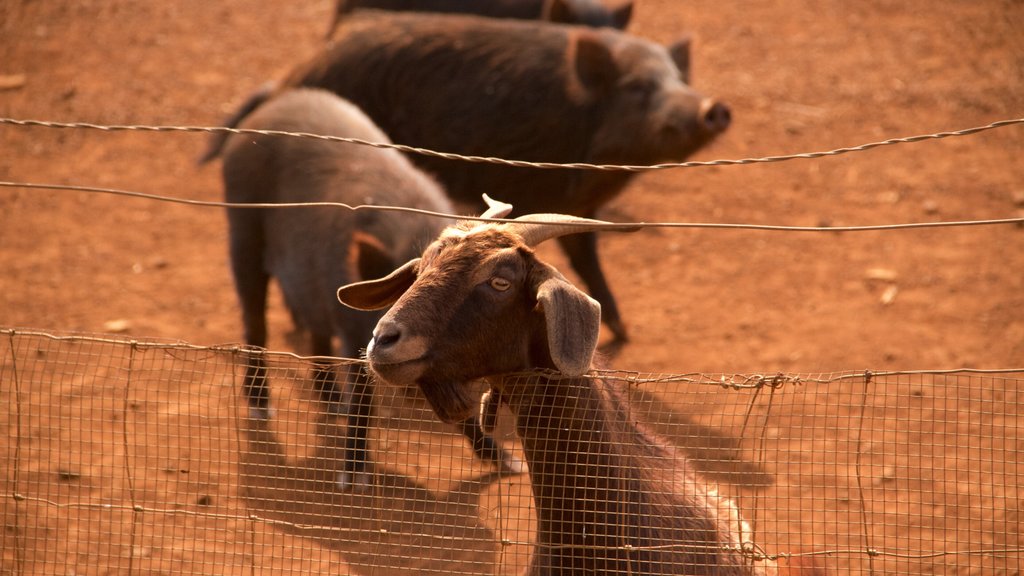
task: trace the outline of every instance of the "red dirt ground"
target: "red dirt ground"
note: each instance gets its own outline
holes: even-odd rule
[[[610,364],[647,373],[817,373],[838,371],[1024,367],[1024,226],[1014,224],[893,231],[828,233],[660,229],[602,237],[603,260],[633,339]],[[693,159],[744,158],[825,150],[897,137],[956,130],[1024,116],[1024,3],[1017,0],[967,2],[798,0],[793,2],[683,0],[639,0],[631,32],[666,44],[685,31],[694,35],[694,85],[732,105],[735,123],[724,137]],[[228,0],[31,2],[11,0],[0,5],[0,117],[109,124],[216,125],[256,86],[279,75],[321,46],[332,3]],[[227,261],[225,217],[220,210],[77,192],[0,187],[0,326],[165,338],[206,345],[240,341],[240,323]],[[1016,125],[969,136],[893,146],[835,157],[758,165],[667,170],[642,175],[601,214],[608,220],[843,226],[1024,217],[1024,126]],[[218,166],[194,166],[206,138],[198,134],[64,130],[0,125],[0,180],[109,187],[200,200],[221,199]],[[355,552],[310,544],[310,539],[273,526],[260,529],[258,546],[268,551],[261,569],[342,571]],[[271,349],[292,350],[287,314],[278,305],[271,313]],[[953,559],[930,567],[928,573],[1017,574],[1010,562],[982,571]],[[1019,546],[1020,500],[1003,519],[1005,542]],[[204,551],[192,541],[192,570],[228,571],[202,564]],[[96,535],[65,543],[68,555],[95,546]],[[544,254],[565,269],[559,253],[547,249]],[[429,492],[435,507],[454,503]],[[420,486],[404,486],[395,495],[426,490]],[[1020,434],[1011,414],[1006,429]],[[890,422],[878,416],[880,436]],[[711,414],[698,405],[689,414]]]

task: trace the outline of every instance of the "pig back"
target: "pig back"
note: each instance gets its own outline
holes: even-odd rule
[[[491,156],[528,161],[571,162],[587,161],[596,103],[576,82],[568,63],[569,37],[575,27],[466,16],[370,12],[357,12],[344,22],[332,46],[296,70],[283,82],[285,86],[314,86],[328,89],[359,105],[395,142],[465,155]],[[482,191],[511,202],[519,213],[542,211],[579,212],[573,191],[581,176],[578,171],[562,169],[548,170],[467,162],[413,155],[412,160],[439,179],[453,200],[478,205]]]
[[[444,152],[532,162],[638,164],[681,160],[711,140],[727,126],[726,107],[717,108],[687,85],[673,53],[659,45],[616,30],[455,15],[395,13],[368,11],[346,19],[333,45],[294,71],[283,84],[326,88],[356,103],[397,142]],[[454,200],[476,204],[482,191],[514,205],[516,213],[547,212],[587,215],[622,189],[631,177],[630,173],[535,168],[488,163],[473,163],[416,155],[414,161],[438,177]],[[709,109],[723,113],[710,117]]]
[[[548,21],[579,24],[595,27],[609,26],[622,29],[627,26],[632,14],[632,0],[612,10],[600,0],[336,0],[334,15],[327,34],[331,38],[340,21],[353,10],[366,8],[383,10],[472,14],[489,17]]]
[[[289,305],[307,328],[320,333],[345,332],[345,326],[359,323],[341,318],[348,312],[333,299],[337,286],[356,280],[351,262],[353,236],[357,233],[372,238],[399,264],[411,258],[448,223],[445,219],[403,212],[351,211],[337,206],[270,209],[229,208],[231,241],[247,243],[262,254],[263,268],[280,283]],[[223,166],[226,198],[229,202],[256,203],[336,202],[351,205],[403,206],[451,214],[451,204],[438,185],[396,151],[354,144],[296,137],[244,134],[231,136],[226,145]],[[285,131],[348,137],[387,143],[388,137],[357,107],[324,90],[297,89],[279,93],[246,118],[239,128]]]

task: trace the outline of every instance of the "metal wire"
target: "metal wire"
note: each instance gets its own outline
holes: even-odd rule
[[[90,129],[110,132],[121,131],[214,133],[249,134],[316,139],[392,149],[409,153],[460,161],[542,169],[565,169],[642,172],[667,169],[718,166],[730,166],[780,162],[801,159],[812,159],[865,151],[881,147],[955,137],[967,136],[994,129],[1024,124],[1024,118],[1000,120],[986,125],[957,130],[905,137],[892,138],[881,141],[823,151],[740,159],[723,159],[708,161],[693,161],[647,165],[615,165],[605,164],[534,162],[483,156],[465,155],[391,143],[372,142],[363,139],[296,132],[196,126],[109,125],[81,122],[64,122],[26,119],[0,118],[0,124],[27,127],[38,127],[68,129]]]
[[[855,232],[1000,225],[1011,224],[1024,225],[1024,216],[1009,218],[960,221],[946,221],[850,226],[798,226],[731,223],[640,222],[614,223],[610,222],[595,226],[618,232],[623,229],[662,228],[715,229],[787,232]],[[178,198],[164,195],[109,188],[77,185],[0,181],[0,187],[13,188],[42,189],[106,194],[200,207],[243,209],[284,209],[318,207],[329,207],[360,211],[387,211],[416,213],[450,220],[453,215],[399,206],[359,205],[354,206],[342,203],[330,202],[284,203],[234,203]],[[513,220],[498,218],[483,218],[472,216],[459,216],[460,219],[493,222],[509,222]],[[570,222],[559,222],[558,226],[591,226]]]

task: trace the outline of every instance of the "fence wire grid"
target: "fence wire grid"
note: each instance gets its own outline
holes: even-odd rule
[[[475,457],[464,437],[435,418],[425,402],[407,391],[378,386],[369,434],[368,481],[360,486],[338,486],[349,428],[346,415],[326,409],[313,392],[315,374],[325,360],[348,383],[365,377],[361,360],[311,358],[234,346],[206,346],[122,337],[0,329],[0,420],[7,436],[0,448],[4,465],[0,574],[311,574],[520,574],[534,552],[538,516],[528,474],[504,471]],[[752,562],[794,565],[811,561],[835,574],[1019,574],[1024,546],[1021,535],[1024,428],[1021,419],[1024,370],[962,371],[735,375],[598,372],[589,377],[622,392],[628,417],[675,449],[659,465],[697,470],[697,489],[731,500],[751,527],[742,537],[741,553]],[[266,360],[271,392],[271,417],[252,418],[240,391],[246,365],[256,357]],[[515,458],[525,458],[509,412],[502,410],[494,436]],[[582,445],[557,456],[572,459],[594,451]],[[559,385],[556,376],[523,375]]]

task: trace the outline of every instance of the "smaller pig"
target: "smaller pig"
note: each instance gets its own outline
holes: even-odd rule
[[[380,314],[357,313],[340,305],[335,298],[336,285],[379,277],[419,252],[449,222],[436,216],[398,211],[357,210],[321,206],[272,209],[228,207],[231,266],[242,311],[246,344],[264,348],[267,338],[266,311],[269,280],[276,278],[295,323],[311,333],[313,356],[333,356],[332,337],[340,337],[342,357],[356,358],[368,342]],[[322,140],[264,135],[238,134],[226,140],[222,173],[226,200],[231,203],[273,203],[334,202],[352,205],[400,206],[450,214],[454,209],[440,187],[396,151]],[[387,143],[387,136],[356,106],[331,93],[317,89],[294,89],[278,94],[245,119],[240,128],[324,134]],[[367,431],[371,410],[372,388],[363,378],[349,389],[346,409],[349,423],[345,466],[337,481],[341,487],[366,485]],[[269,417],[269,392],[264,361],[256,354],[248,365],[243,388],[254,418]],[[502,463],[513,472],[518,464],[481,430],[475,418],[461,425],[480,457]],[[343,396],[329,367],[316,370],[315,383],[321,399],[335,412],[341,412]]]
[[[632,16],[633,2],[630,0],[611,10],[599,0],[338,0],[333,18],[327,34],[328,40],[332,37],[341,19],[352,10],[365,8],[395,11],[405,11],[470,14],[495,18],[506,18],[528,20],[540,20],[558,23],[625,29]]]

